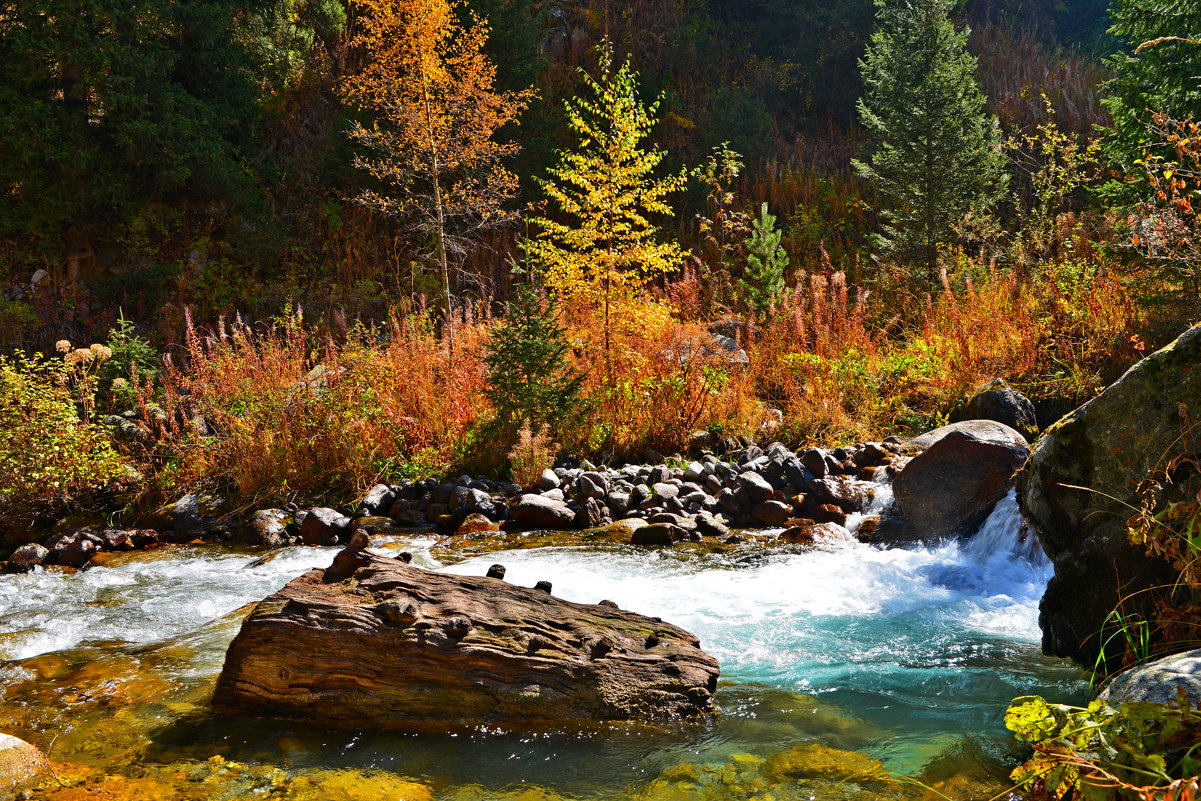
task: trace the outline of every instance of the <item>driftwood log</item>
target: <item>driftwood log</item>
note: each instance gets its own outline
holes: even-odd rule
[[[609,601],[591,606],[553,598],[544,582],[537,588],[516,587],[498,578],[453,576],[429,571],[359,549],[347,548],[338,554],[330,568],[310,571],[256,605],[231,645],[212,701],[216,710],[238,714],[269,715],[346,726],[364,725],[443,730],[488,725],[537,728],[593,721],[691,716],[710,713],[719,672],[717,660],[700,649],[696,636],[660,620],[621,610]]]

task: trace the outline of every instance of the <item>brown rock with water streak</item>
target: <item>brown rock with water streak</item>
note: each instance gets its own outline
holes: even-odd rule
[[[608,606],[572,603],[535,589],[513,586],[495,578],[442,575],[366,552],[347,549],[339,553],[330,569],[309,571],[257,605],[230,646],[213,700],[214,708],[232,713],[270,715],[337,725],[362,725],[443,730],[490,724],[534,728],[600,720],[669,717],[710,713],[719,670],[717,661],[700,649],[698,640],[688,632],[658,620]]]

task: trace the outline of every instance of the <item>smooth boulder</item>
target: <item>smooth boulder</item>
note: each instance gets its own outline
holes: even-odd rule
[[[1027,398],[1013,389],[1002,378],[996,378],[982,386],[962,405],[951,416],[951,422],[959,422],[969,420],[989,420],[1005,424],[1017,431],[1029,440],[1038,436],[1038,425],[1035,407]]]
[[[444,731],[486,725],[533,728],[593,721],[702,715],[711,713],[719,666],[692,634],[657,619],[621,610],[609,602],[589,606],[552,597],[547,589],[517,587],[497,578],[446,575],[413,567],[401,561],[350,548],[340,551],[330,569],[307,572],[256,606],[229,648],[213,699],[214,708],[229,713],[280,716],[328,725],[397,727]]]
[[[1153,589],[1174,583],[1176,573],[1166,561],[1146,556],[1144,548],[1129,543],[1126,521],[1140,505],[1139,483],[1179,453],[1180,438],[1190,423],[1180,414],[1183,407],[1194,421],[1201,413],[1201,327],[1191,328],[1167,347],[1141,360],[1101,394],[1045,430],[1017,481],[1022,512],[1033,525],[1056,570],[1039,607],[1045,653],[1074,658],[1091,667],[1099,655],[1106,618],[1121,604],[1121,613],[1150,619],[1162,593]],[[1160,497],[1161,502],[1175,499],[1170,491]]]
[[[1125,702],[1150,702],[1162,704],[1177,703],[1181,688],[1185,691],[1187,700],[1195,709],[1201,702],[1201,649],[1172,655],[1147,664],[1134,667],[1116,676],[1099,696],[1113,704]]]
[[[1012,487],[1014,474],[1023,465],[1028,453],[1027,441],[1018,431],[996,421],[966,421],[935,429],[910,442],[906,449],[920,448],[921,452],[909,461],[895,478],[893,485],[899,516],[895,512],[883,521],[873,536],[872,542],[894,545],[909,542],[938,542],[951,537],[971,534]]]

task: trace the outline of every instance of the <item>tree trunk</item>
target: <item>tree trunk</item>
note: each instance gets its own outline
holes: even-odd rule
[[[440,168],[438,152],[433,130],[428,86],[423,72],[422,77],[422,86],[431,164],[431,179],[433,187],[435,206],[437,255],[443,289],[445,335],[453,357],[453,332],[451,298],[445,239],[445,215],[440,187],[439,172]]]

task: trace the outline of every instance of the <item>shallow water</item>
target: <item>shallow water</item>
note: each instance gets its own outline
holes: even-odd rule
[[[655,797],[687,798],[856,797],[847,782],[781,780],[777,754],[802,744],[852,750],[881,761],[888,771],[928,782],[972,775],[974,791],[994,793],[1015,751],[1000,722],[1006,704],[1015,694],[1038,693],[1066,701],[1083,697],[1079,670],[1039,654],[1036,607],[1051,570],[1039,549],[1022,540],[1014,501],[1005,498],[974,540],[925,549],[884,551],[838,537],[815,549],[769,550],[757,545],[718,555],[612,546],[514,550],[443,565],[431,552],[432,539],[396,538],[378,545],[380,551],[412,550],[419,564],[453,573],[481,575],[496,561],[507,567],[506,580],[525,586],[549,579],[557,596],[590,604],[605,599],[690,629],[722,664],[718,719],[697,724],[609,727],[596,731],[530,736],[485,732],[456,737],[328,730],[284,722],[219,718],[207,713],[207,699],[244,605],[259,600],[308,568],[328,566],[336,549],[292,548],[267,555],[201,547],[128,554],[115,563],[69,576],[41,573],[0,577],[0,728],[46,747],[54,737],[53,759],[102,769],[110,779],[157,783],[168,797],[305,798],[306,787],[327,798],[489,798],[524,786],[578,798]],[[125,796],[153,795],[144,787]]]

